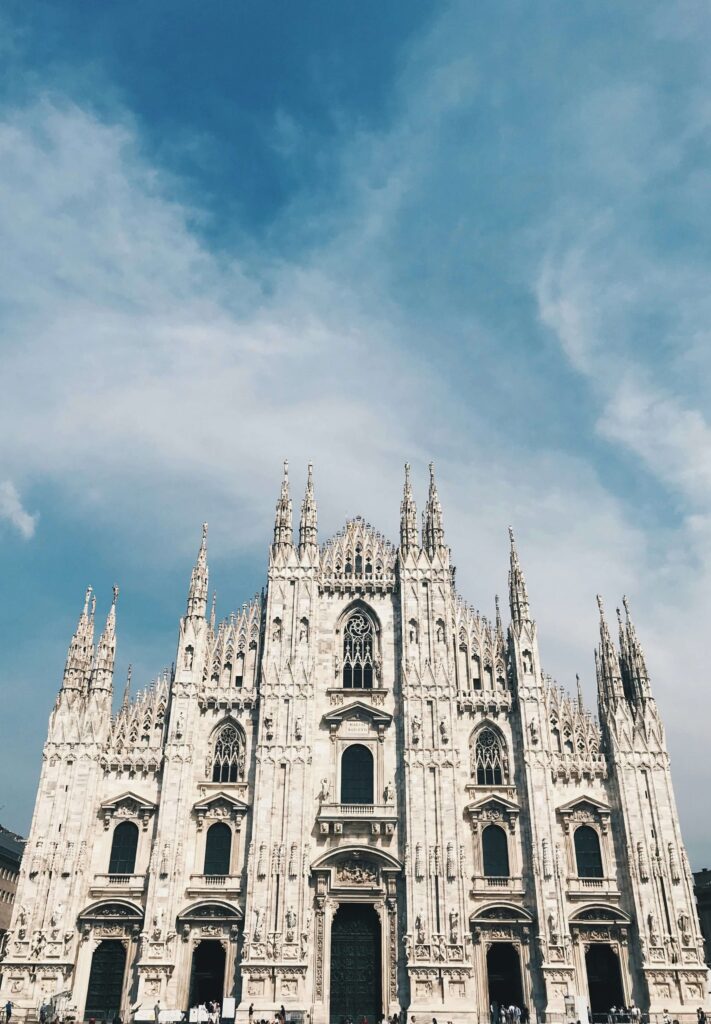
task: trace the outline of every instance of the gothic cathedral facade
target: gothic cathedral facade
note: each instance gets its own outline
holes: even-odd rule
[[[50,719],[39,789],[2,972],[4,993],[21,1018],[58,993],[79,1018],[153,1019],[156,1001],[167,1012],[226,997],[226,1015],[267,1017],[279,1006],[316,1024],[398,1013],[470,1024],[488,1019],[492,1004],[525,1004],[535,1019],[561,1021],[635,1002],[642,1010],[687,1012],[706,1002],[708,985],[691,877],[679,827],[664,733],[627,603],[615,644],[601,608],[597,655],[598,719],[544,676],[524,578],[511,535],[508,626],[481,616],[457,595],[433,475],[420,531],[407,466],[398,548],[358,517],[320,547],[310,466],[296,544],[286,465],[264,592],[218,625],[209,610],[206,527],[192,577],[173,670],[112,712],[116,595],[99,641],[94,647],[94,606],[90,592],[70,646],[63,681]]]

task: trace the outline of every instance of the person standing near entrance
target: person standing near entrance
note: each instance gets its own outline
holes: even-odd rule
[[[159,999],[157,1000],[154,1007],[154,1024],[160,1024],[160,1014],[161,1008]]]
[[[11,1021],[13,1005],[9,999],[5,1005],[5,1010],[6,1020],[7,1024]]]

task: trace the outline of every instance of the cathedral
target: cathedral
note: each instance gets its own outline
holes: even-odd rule
[[[493,1004],[526,1007],[535,1021],[603,1020],[612,1005],[680,1015],[707,1004],[708,981],[690,871],[680,831],[663,728],[626,600],[614,640],[600,600],[600,635],[596,654],[598,717],[545,676],[521,562],[511,533],[508,624],[497,603],[493,621],[479,614],[457,592],[433,470],[420,528],[407,466],[397,547],[358,516],[321,545],[310,465],[295,539],[288,472],[285,464],[263,592],[220,622],[209,602],[206,525],[191,578],[172,670],[132,697],[130,683],[113,711],[117,589],[99,640],[94,644],[94,598],[88,590],[49,723],[38,793],[2,969],[2,996],[21,1020],[49,1001],[77,1018],[141,1020],[178,1020],[182,1011],[215,999],[227,1020],[268,1017],[282,1006],[294,1021],[324,1024],[405,1014],[419,1022],[488,1023]]]

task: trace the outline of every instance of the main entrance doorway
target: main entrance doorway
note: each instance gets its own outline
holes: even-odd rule
[[[365,1016],[370,1024],[375,1024],[383,1010],[381,987],[381,931],[378,916],[373,906],[369,904],[341,904],[333,920],[331,934],[330,1013],[331,1024],[343,1024],[348,1017],[356,1024]]]
[[[487,971],[489,1004],[506,1005],[523,1006],[523,1000],[520,960],[518,951],[512,943],[494,942],[487,953]]]
[[[588,984],[589,1004],[593,1014],[606,1014],[611,1007],[622,1007],[625,1001],[623,992],[619,958],[611,946],[603,943],[592,943],[585,955]]]
[[[224,994],[225,960],[225,951],[220,941],[210,940],[200,941],[194,950],[192,962],[190,990],[190,1007],[211,1001],[217,1001],[221,1006]]]
[[[91,1018],[110,1020],[120,1013],[126,958],[126,951],[122,942],[115,940],[104,940],[98,945],[93,954],[84,1017],[85,1021]]]

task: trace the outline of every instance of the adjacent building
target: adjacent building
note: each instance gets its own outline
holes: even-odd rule
[[[483,617],[457,593],[433,471],[420,529],[407,468],[397,547],[359,517],[320,546],[311,467],[294,539],[290,487],[285,465],[263,593],[218,624],[208,598],[207,527],[193,569],[172,672],[133,697],[128,685],[117,713],[113,713],[117,591],[96,646],[94,596],[88,590],[50,720],[35,811],[13,919],[2,991],[21,1016],[57,992],[66,992],[79,1017],[152,1019],[155,1003],[177,1011],[210,999],[235,999],[237,1017],[265,1016],[281,1005],[318,1023],[404,1012],[456,1022],[488,1020],[492,1004],[525,1004],[536,1017],[559,1020],[575,1005],[575,1017],[634,1002],[646,1010],[692,1011],[707,1000],[707,973],[691,875],[680,831],[663,728],[627,601],[614,640],[601,604],[597,655],[598,717],[551,683],[541,668],[538,633],[514,539],[511,535],[508,616]]]
[[[11,921],[25,840],[21,837],[0,825],[0,958],[4,952],[7,934]]]

